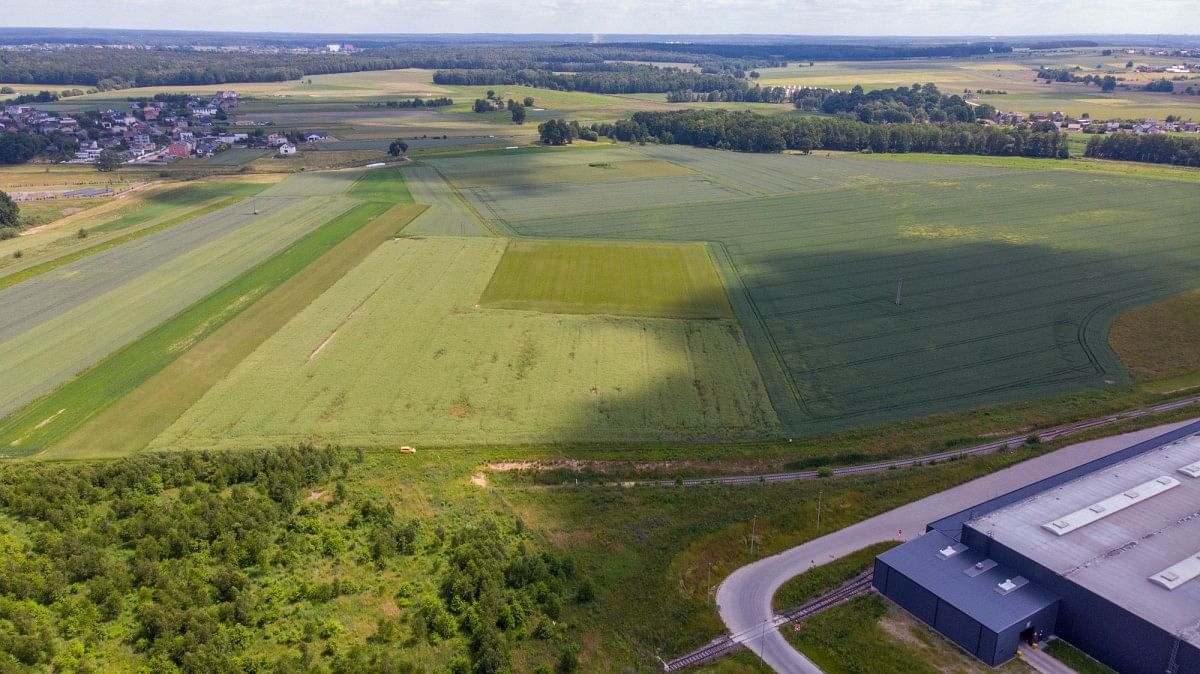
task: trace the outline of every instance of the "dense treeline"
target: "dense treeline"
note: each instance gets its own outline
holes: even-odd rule
[[[513,646],[528,637],[560,642],[562,662],[570,663],[575,653],[555,625],[567,601],[591,601],[591,588],[568,559],[532,549],[519,521],[503,524],[479,513],[446,527],[399,515],[391,503],[347,483],[354,464],[338,450],[303,447],[243,452],[146,454],[112,463],[63,466],[38,464],[9,465],[0,477],[0,671],[94,671],[103,666],[153,672],[424,672],[408,655],[415,644],[426,643],[454,655],[451,672],[489,674],[510,670]],[[378,621],[371,637],[354,636],[346,625],[365,616],[345,614],[348,606],[372,606],[364,618]],[[313,488],[338,480],[331,499]],[[401,612],[373,609],[394,599]],[[406,578],[415,563],[428,572]],[[379,579],[398,579],[385,591]]]
[[[690,145],[748,152],[762,152],[830,150],[883,153],[927,152],[931,153],[1064,158],[1068,156],[1066,136],[1051,125],[1032,127],[1005,127],[960,123],[932,124],[870,124],[858,121],[826,117],[792,117],[766,116],[747,111],[709,110],[688,110],[668,112],[637,112],[628,120],[592,126],[598,133],[624,141]]]
[[[1012,48],[1006,44],[984,42],[943,45],[904,45],[808,44],[761,44],[755,45],[733,44],[679,43],[615,43],[609,47],[643,48],[689,55],[714,55],[728,58],[790,60],[804,61],[817,60],[849,60],[854,61],[941,57],[964,57],[1011,52]]]
[[[570,73],[557,73],[544,70],[524,69],[519,70],[477,69],[438,70],[432,78],[435,84],[458,85],[521,85],[569,91],[582,91],[607,94],[649,93],[661,93],[679,90],[703,92],[716,91],[744,91],[749,87],[745,81],[728,74],[712,74],[674,68],[658,68],[650,66],[626,64],[612,64],[604,68]]]
[[[910,87],[882,89],[865,92],[860,85],[847,92],[816,88],[807,88],[796,91],[792,98],[797,109],[842,116],[869,123],[878,122],[897,123],[928,122],[969,122],[992,117],[996,112],[992,106],[984,104],[976,106],[969,105],[960,96],[943,94],[933,83],[923,85],[915,84]]]
[[[784,103],[790,100],[787,89],[783,87],[765,86],[756,85],[752,87],[743,87],[723,90],[719,89],[708,91],[694,91],[690,89],[668,91],[667,96],[667,102],[747,102]]]
[[[92,47],[71,47],[47,51],[0,50],[0,82],[85,85],[106,91],[136,86],[209,85],[235,82],[284,81],[319,74],[404,68],[501,70],[507,73],[525,70],[545,72],[534,76],[545,86],[567,87],[562,82],[554,85],[549,73],[567,71],[582,74],[589,71],[615,73],[577,81],[573,89],[617,93],[651,85],[646,66],[630,67],[621,61],[694,61],[704,75],[736,77],[750,68],[783,64],[790,60],[862,60],[943,56],[967,56],[1012,50],[999,44],[972,44],[935,46],[666,44],[659,43],[600,44],[470,44],[414,45],[367,49],[352,53],[278,53],[199,51],[164,48],[98,50]],[[711,82],[701,88],[681,79],[670,86],[655,85],[650,91],[736,89]]]
[[[1157,163],[1196,167],[1200,167],[1200,138],[1173,136],[1165,134],[1151,134],[1114,133],[1094,136],[1090,139],[1085,151],[1085,156],[1106,159]]]
[[[58,130],[46,135],[27,130],[18,130],[0,133],[0,164],[17,164],[24,163],[41,154],[54,161],[62,161],[72,158],[79,148],[79,140]]]

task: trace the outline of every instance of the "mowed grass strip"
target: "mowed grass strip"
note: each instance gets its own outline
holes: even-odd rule
[[[363,226],[370,218],[387,210],[391,204],[371,202],[354,208],[305,236],[259,265],[241,274],[232,281],[47,395],[0,421],[0,450],[11,456],[30,455],[66,438],[71,432],[141,384],[181,355],[179,345],[198,342],[246,308],[248,300],[272,290]]]
[[[4,289],[89,256],[124,244],[164,230],[179,224],[233,205],[247,198],[239,195],[222,199],[154,225],[139,229],[92,246],[71,252],[0,278],[0,290]]]
[[[310,303],[424,210],[423,206],[369,202],[353,209],[323,228],[348,233],[330,249],[242,310],[236,311],[220,326],[115,403],[101,412],[49,452],[50,456],[75,457],[118,456],[144,447],[244,359]]]
[[[1137,380],[1154,381],[1176,378],[1200,372],[1200,290],[1134,308],[1115,319],[1109,333],[1109,343],[1123,364]]]
[[[611,243],[546,241],[517,241],[510,243],[480,301],[480,305],[491,308],[525,310],[553,313],[682,318],[733,318],[733,312],[705,244]]]

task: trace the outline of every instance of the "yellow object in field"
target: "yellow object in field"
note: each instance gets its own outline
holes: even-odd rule
[[[414,454],[416,453],[416,448],[409,446],[403,446],[399,448],[401,453]]]

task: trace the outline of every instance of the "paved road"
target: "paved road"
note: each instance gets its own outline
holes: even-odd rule
[[[813,567],[844,556],[874,543],[901,538],[907,540],[922,533],[927,523],[1024,486],[1190,423],[1179,422],[1107,438],[1079,443],[1027,461],[893,510],[779,554],[740,568],[728,577],[718,589],[717,600],[720,614],[734,639],[743,643],[780,674],[819,674],[822,670],[789,645],[780,633],[769,626],[777,621],[772,610],[772,599],[777,589],[788,580]]]

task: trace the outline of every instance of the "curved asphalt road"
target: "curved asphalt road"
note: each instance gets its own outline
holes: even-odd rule
[[[758,655],[779,674],[820,674],[820,669],[788,644],[776,628],[781,622],[772,609],[772,597],[782,584],[806,570],[852,553],[874,543],[901,538],[907,540],[923,533],[927,523],[1100,457],[1183,426],[1191,421],[1170,424],[1116,436],[1075,444],[1035,458],[893,510],[741,568],[729,576],[719,587],[717,595],[718,610],[733,638]]]

